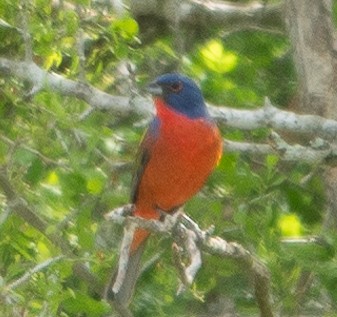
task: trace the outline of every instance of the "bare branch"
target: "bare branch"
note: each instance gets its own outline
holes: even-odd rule
[[[127,270],[128,260],[129,258],[130,248],[133,238],[135,230],[137,226],[135,222],[130,221],[129,220],[124,228],[124,233],[122,243],[120,249],[120,256],[119,258],[117,276],[114,285],[113,284],[112,289],[113,293],[117,294],[120,290],[120,289],[123,284]]]
[[[285,111],[274,107],[270,102],[267,97],[264,106],[255,110],[241,110],[224,107],[210,107],[210,111],[213,117],[219,122],[232,127],[246,130],[250,130],[265,127],[269,127],[277,130],[286,131],[290,131],[302,134],[313,134],[323,138],[334,139],[337,135],[337,121],[314,115],[300,115],[293,112]]]
[[[273,317],[271,306],[269,284],[269,274],[268,270],[264,264],[241,245],[234,242],[230,243],[216,236],[211,236],[208,231],[202,231],[199,227],[192,219],[183,215],[177,217],[173,217],[168,221],[163,222],[154,220],[148,220],[136,217],[127,217],[128,224],[130,221],[138,227],[157,233],[168,235],[185,237],[184,242],[185,247],[188,252],[190,259],[190,264],[185,270],[183,275],[184,266],[179,256],[175,260],[179,262],[177,266],[183,283],[191,284],[201,264],[200,250],[197,246],[211,254],[227,258],[226,257],[232,258],[240,262],[253,278],[256,296],[260,309],[262,317]],[[133,209],[131,205],[127,205],[111,211],[105,215],[105,220],[112,220],[121,223],[121,219],[125,216],[125,212],[129,212]],[[179,251],[177,248],[175,251]]]
[[[3,19],[0,18],[0,27],[1,29],[5,29],[14,30],[20,33],[21,33],[21,30],[14,26],[9,23]]]
[[[33,63],[14,61],[0,57],[0,73],[11,75],[30,82],[35,86],[42,87],[56,91],[64,95],[73,96],[86,102],[93,107],[100,110],[111,110],[122,116],[127,115],[133,111],[142,115],[149,116],[153,112],[151,100],[139,96],[135,98],[131,105],[129,97],[110,95],[90,85],[67,79],[55,73],[49,73]],[[218,122],[228,126],[245,130],[250,130],[265,127],[270,127],[276,130],[289,131],[306,134],[314,134],[323,138],[334,139],[337,135],[337,121],[313,115],[299,115],[292,112],[281,110],[273,106],[268,99],[266,99],[265,106],[256,110],[241,110],[224,107],[209,106],[210,113]]]
[[[190,263],[187,267],[185,271],[186,279],[188,285],[191,285],[197,273],[201,267],[202,265],[201,253],[198,247],[197,246],[197,236],[195,232],[189,229],[186,230],[185,248],[187,251],[190,259]]]
[[[135,112],[144,116],[149,116],[153,111],[152,103],[149,99],[139,96],[135,97],[130,104],[130,98],[122,96],[116,96],[110,95],[90,85],[67,79],[55,73],[49,73],[38,66],[34,62],[29,63],[0,58],[0,73],[8,75],[12,75],[29,82],[35,86],[50,89],[61,94],[78,98],[86,102],[92,107],[99,110],[110,110],[116,112],[117,115],[124,116]],[[313,134],[322,138],[333,139],[337,137],[337,121],[314,115],[301,115],[279,109],[273,106],[267,98],[265,105],[257,110],[241,110],[230,108],[224,106],[218,107],[209,105],[209,109],[211,116],[219,122],[228,126],[245,130],[249,130],[266,127],[272,128],[276,130],[287,131],[306,134]],[[269,151],[267,147],[258,147],[257,150],[262,152]]]
[[[262,144],[242,142],[237,142],[229,140],[224,140],[224,151],[227,153],[239,153],[259,156],[272,155],[277,155],[282,161],[295,162],[300,162],[314,165],[315,164],[324,163],[330,165],[335,165],[335,159],[337,156],[337,147],[333,144],[324,142],[325,146],[321,148],[317,148],[314,141],[311,146],[306,147],[301,145],[291,145],[285,142],[276,132],[272,132],[270,137],[272,142],[271,144]]]
[[[34,274],[39,272],[45,269],[64,258],[64,256],[56,256],[58,257],[51,258],[41,263],[36,265],[36,266],[29,270],[22,276],[11,283],[5,286],[3,292],[6,293],[11,291],[20,286],[31,279]]]
[[[101,110],[110,110],[114,111],[121,116],[125,116],[131,112],[136,112],[145,115],[149,115],[152,111],[151,103],[148,99],[140,98],[135,98],[134,103],[130,104],[129,102],[129,98],[121,96],[112,96],[88,84],[83,83],[65,78],[55,73],[49,73],[32,62],[13,61],[5,58],[0,58],[0,73],[7,75],[11,75],[30,83],[35,87],[40,87],[47,90],[51,90],[67,96],[72,96],[84,101],[94,108]]]
[[[185,291],[186,287],[189,285],[187,281],[186,274],[186,267],[183,261],[182,256],[182,249],[178,244],[174,243],[172,244],[173,258],[173,262],[179,275],[181,283],[178,287],[177,294],[178,295]]]
[[[299,145],[290,145],[283,140],[276,132],[272,132],[271,138],[275,144],[274,147],[284,161],[299,161],[311,164],[317,164],[326,160],[331,159],[337,155],[337,148],[334,144],[330,144],[320,139],[316,139],[311,145],[311,147],[306,147]],[[321,147],[315,147],[319,144],[319,140],[323,141]]]
[[[126,218],[132,214],[134,207],[134,205],[132,204],[128,204],[121,207],[115,209],[104,215],[105,220],[110,221],[112,221],[118,224],[122,224],[125,222]]]
[[[246,142],[231,141],[231,140],[226,139],[223,141],[224,147],[224,151],[227,153],[240,153],[250,155],[263,156],[271,154],[277,155],[278,153],[277,152],[271,145],[267,144],[250,143]]]
[[[54,73],[49,73],[32,62],[21,62],[0,58],[0,73],[10,74],[32,83],[36,91],[43,89],[51,89],[65,95],[73,96],[85,101],[90,104],[89,110],[96,109],[108,109],[114,111],[120,115],[125,115],[134,112],[147,116],[152,112],[151,101],[145,98],[138,96],[132,99],[122,96],[112,96],[92,86],[80,82],[67,79]],[[269,127],[279,130],[300,133],[314,134],[323,138],[332,139],[337,136],[337,121],[328,119],[313,115],[300,115],[276,108],[266,99],[265,106],[256,110],[241,110],[224,107],[209,106],[211,115],[219,122],[232,127],[247,130],[265,127]],[[224,140],[225,151],[259,155],[276,154],[284,161],[300,161],[312,164],[329,161],[329,164],[335,164],[333,159],[337,154],[337,148],[333,145],[329,145],[323,148],[306,147],[299,145],[289,145],[279,137],[273,134],[273,141],[276,145],[264,144],[242,143],[228,140]],[[47,164],[59,164],[44,156],[34,149],[24,146],[28,150],[37,155]],[[2,138],[8,145],[12,140]]]
[[[199,238],[196,233],[192,230],[188,229],[180,222],[174,231],[173,235],[176,242],[172,246],[174,262],[179,274],[181,282],[178,288],[177,293],[178,295],[185,291],[189,287],[191,286],[197,273],[202,265],[201,252],[197,245]],[[181,256],[182,251],[186,252],[188,256],[189,264],[186,266],[183,261]],[[183,248],[178,246],[183,244]],[[184,215],[181,216],[184,217]]]

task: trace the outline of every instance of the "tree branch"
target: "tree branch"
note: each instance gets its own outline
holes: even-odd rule
[[[156,233],[178,237],[183,240],[183,247],[189,255],[190,265],[186,268],[182,280],[190,285],[192,283],[196,273],[201,266],[200,249],[202,249],[211,254],[227,258],[231,258],[240,262],[253,278],[256,297],[261,313],[261,317],[272,317],[273,315],[271,307],[269,287],[269,274],[268,270],[264,264],[238,243],[230,243],[217,236],[211,236],[209,232],[201,230],[197,224],[188,217],[181,213],[176,216],[167,215],[165,221],[148,220],[137,217],[129,217],[133,209],[133,205],[126,205],[111,211],[105,215],[105,219],[119,223],[128,223]],[[179,269],[179,275],[181,276],[184,265],[178,265]],[[124,267],[125,263],[118,263]],[[127,262],[127,257],[123,261]],[[128,232],[124,233],[129,236]]]
[[[253,2],[245,4],[239,4],[223,1],[209,1],[193,0],[184,5],[185,9],[181,11],[182,18],[189,24],[202,23],[210,27],[209,23],[221,28],[237,26],[239,24],[244,25],[272,27],[276,29],[283,29],[284,25],[281,14],[282,10],[282,4],[271,4],[265,5],[261,3]]]
[[[73,96],[86,102],[90,105],[92,110],[111,110],[122,116],[135,112],[147,117],[152,111],[151,103],[149,99],[139,96],[135,98],[130,103],[130,98],[122,96],[112,96],[90,85],[80,82],[67,79],[54,73],[49,73],[32,62],[21,62],[0,58],[0,73],[15,76],[24,81],[29,81],[35,87],[34,91],[36,92],[42,89],[51,89],[64,95]],[[231,127],[247,130],[268,127],[278,130],[307,134],[313,134],[330,140],[337,136],[337,121],[313,115],[300,115],[275,108],[267,98],[264,107],[254,110],[241,110],[224,107],[209,106],[210,113],[218,122]],[[237,152],[260,155],[275,154],[285,161],[300,161],[311,164],[328,161],[333,163],[337,153],[336,147],[326,143],[322,149],[314,146],[306,147],[299,145],[289,145],[273,132],[273,139],[274,145],[237,142],[224,140],[225,152]],[[43,156],[38,152],[25,146],[30,151],[36,154],[47,163],[53,164],[57,163]],[[2,137],[7,144],[11,141]]]
[[[215,29],[236,28],[239,26],[250,26],[271,29],[284,30],[284,24],[282,16],[282,4],[269,4],[265,5],[261,3],[254,2],[245,4],[239,4],[223,1],[203,1],[199,0],[179,1],[169,0],[163,5],[160,0],[151,1],[147,0],[132,0],[130,6],[131,12],[142,26],[142,18],[152,16],[153,23],[147,20],[147,24],[144,24],[143,31],[146,32],[154,25],[155,21],[160,21],[164,23],[168,21],[170,25],[174,25],[175,20],[178,19],[183,26],[190,30],[196,29],[208,32]]]
[[[0,58],[0,74],[11,75],[28,82],[40,89],[50,89],[63,95],[75,97],[86,102],[92,107],[98,110],[110,110],[116,112],[117,115],[124,116],[135,112],[144,116],[149,116],[153,111],[152,102],[147,98],[136,96],[130,103],[130,98],[123,96],[114,96],[104,92],[90,85],[68,79],[54,73],[49,73],[32,62],[30,63],[18,61],[14,61],[4,58]],[[230,108],[224,106],[218,107],[209,105],[209,110],[212,117],[220,123],[231,127],[246,130],[269,127],[277,130],[288,131],[305,134],[314,134],[317,136],[331,140],[337,137],[337,121],[314,115],[300,115],[292,112],[281,110],[273,106],[267,98],[264,106],[255,110],[241,110]],[[262,152],[267,150],[266,146],[265,148],[260,148]]]
[[[33,85],[32,91],[35,93],[42,89],[46,90],[50,89],[63,95],[75,97],[88,103],[90,106],[99,110],[112,110],[119,114],[124,116],[132,112],[137,112],[143,114],[149,114],[152,108],[150,102],[146,99],[142,98],[138,99],[132,104],[129,103],[129,98],[120,96],[112,96],[88,84],[83,83],[65,78],[62,76],[55,73],[49,73],[34,63],[30,62],[15,61],[4,58],[0,58],[0,74],[11,75],[16,77]]]
[[[198,240],[197,237],[196,233],[192,230],[186,228],[186,230],[184,227],[184,247],[188,254],[190,261],[189,265],[186,267],[185,272],[185,286],[190,286],[193,282],[197,273],[201,267],[202,263],[201,252],[197,245]],[[178,289],[178,294],[183,290],[183,289],[179,290]]]
[[[310,146],[306,147],[301,145],[290,145],[279,136],[276,132],[272,132],[270,136],[270,144],[262,144],[242,142],[237,142],[229,140],[224,140],[224,151],[227,153],[240,153],[250,155],[263,156],[271,154],[276,155],[283,161],[294,162],[301,162],[314,165],[315,164],[324,163],[330,165],[336,165],[335,160],[337,156],[337,146],[333,143],[331,144],[319,138],[313,141]]]
[[[280,138],[274,131],[271,136],[273,144],[262,144],[242,142],[237,142],[229,140],[224,140],[224,149],[225,153],[239,153],[249,155],[261,156],[270,155],[277,155],[282,161],[295,162],[301,162],[309,164],[314,164],[323,163],[331,165],[335,165],[335,159],[337,156],[337,150],[336,146],[328,144],[323,149],[317,148],[313,145],[310,147],[306,147],[299,145],[290,145]]]
[[[56,256],[58,257],[51,258],[39,264],[38,264],[31,269],[30,269],[24,274],[19,278],[9,284],[5,285],[2,293],[5,294],[13,290],[26,282],[30,279],[31,279],[34,274],[39,272],[43,270],[64,258],[64,256]]]
[[[264,106],[255,110],[240,110],[223,107],[211,107],[211,111],[212,117],[221,123],[226,125],[244,130],[251,130],[264,127],[269,127],[276,130],[287,131],[303,134],[313,134],[322,138],[333,139],[337,136],[337,121],[335,120],[328,119],[315,115],[300,115],[293,112],[285,111],[274,107],[270,102],[268,98],[266,98]]]

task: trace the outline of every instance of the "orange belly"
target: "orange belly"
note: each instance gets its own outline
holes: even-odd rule
[[[146,166],[139,185],[139,189],[136,204],[136,211],[140,209],[139,215],[146,218],[146,210],[152,214],[154,209],[158,208],[168,211],[183,204],[199,190],[220,159],[222,151],[222,141],[218,129],[214,123],[206,119],[189,119],[168,109],[157,102],[157,109],[160,122],[158,137],[151,151],[150,159]]]
[[[159,137],[153,148],[150,159],[145,169],[140,182],[138,196],[136,203],[136,210],[145,211],[151,209],[152,211],[158,208],[164,211],[168,211],[183,204],[190,198],[200,189],[211,172],[216,165],[221,155],[222,149],[221,139],[217,128],[209,122],[203,119],[194,119],[186,124],[186,120],[176,120],[174,123],[170,122],[161,122]],[[139,216],[147,217],[145,214]]]
[[[154,144],[151,148],[150,157],[143,172],[138,188],[134,215],[148,219],[159,219],[162,211],[170,212],[183,204],[195,194],[199,191],[209,175],[217,164],[221,156],[222,150],[222,140],[218,129],[215,124],[207,119],[191,119],[176,113],[157,103],[157,108],[158,116],[160,120],[159,131]],[[149,234],[146,230],[141,229],[137,229],[134,236],[131,251],[136,250]]]

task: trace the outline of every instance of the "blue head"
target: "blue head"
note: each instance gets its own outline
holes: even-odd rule
[[[176,111],[185,115],[190,118],[195,118],[208,117],[208,113],[204,101],[202,94],[196,83],[189,78],[180,74],[174,73],[169,73],[158,77],[157,79],[148,86],[148,91],[155,96],[161,97],[169,107],[173,108]]]

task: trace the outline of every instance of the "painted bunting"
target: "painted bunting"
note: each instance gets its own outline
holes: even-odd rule
[[[197,85],[189,78],[179,74],[163,74],[148,86],[148,91],[152,94],[156,110],[156,115],[150,124],[139,149],[139,166],[134,178],[131,200],[135,207],[134,216],[150,219],[160,219],[163,213],[173,213],[189,199],[198,192],[220,159],[222,151],[222,140],[218,128],[209,115],[201,92]],[[138,275],[140,260],[149,232],[143,229],[136,229],[131,247],[127,270],[124,282],[117,294],[111,292],[112,281],[108,290],[108,296],[112,297],[122,305],[126,305],[131,297]]]

